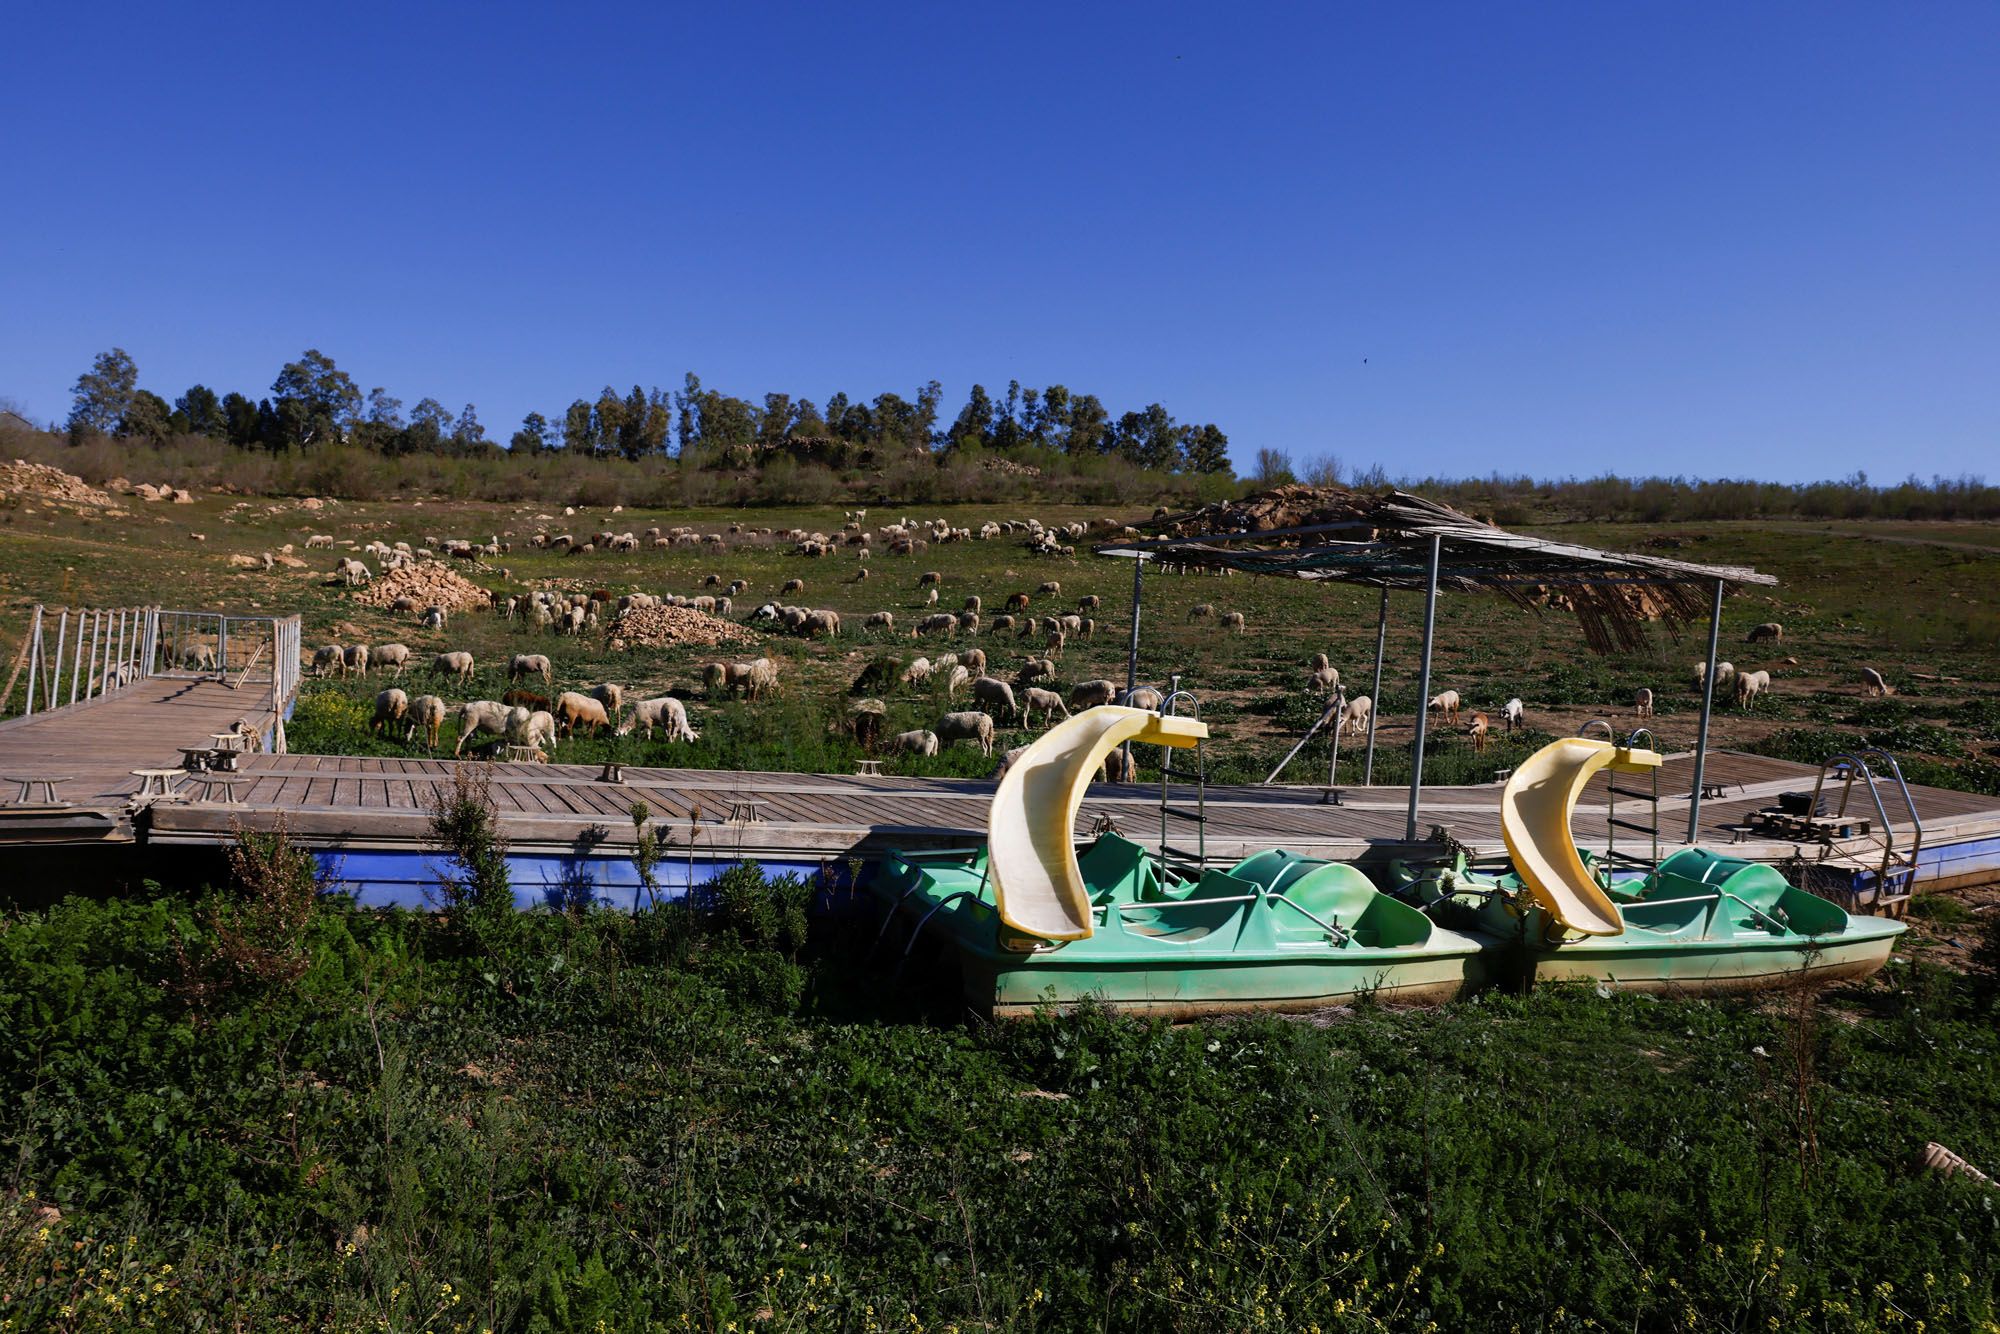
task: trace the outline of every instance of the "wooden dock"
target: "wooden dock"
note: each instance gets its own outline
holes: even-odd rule
[[[151,849],[221,847],[237,828],[267,828],[282,819],[295,835],[318,848],[349,853],[420,853],[432,798],[458,762],[447,759],[255,754],[243,757],[236,800],[144,799],[134,769],[174,767],[187,747],[273,706],[270,685],[233,690],[214,679],[146,678],[108,696],[0,725],[0,777],[60,777],[58,805],[40,801],[0,806],[0,864],[10,847],[105,844]],[[623,783],[601,782],[598,766],[472,762],[483,769],[506,836],[518,856],[618,858],[630,847],[632,803],[643,799],[676,846],[697,846],[716,856],[797,865],[874,858],[884,849],[953,846],[983,838],[991,782],[879,776],[758,773],[625,766]],[[1221,866],[1271,845],[1332,859],[1372,860],[1404,853],[1406,790],[1349,788],[1331,805],[1318,787],[1214,787],[1207,791],[1205,824],[1170,820],[1166,841]],[[1882,859],[1868,838],[1821,844],[1773,838],[1749,828],[1750,816],[1784,792],[1811,788],[1813,767],[1731,752],[1714,752],[1707,761],[1707,780],[1723,792],[1702,805],[1701,842],[1756,860],[1820,866],[1836,874],[1862,873]],[[1920,888],[2000,879],[2000,799],[1919,786],[1912,791],[1925,831]],[[1501,854],[1498,784],[1424,789],[1419,837],[1438,827],[1477,854]],[[1093,787],[1078,817],[1079,838],[1107,825],[1148,844],[1162,836],[1157,784]],[[1685,833],[1692,758],[1676,755],[1661,772],[1662,847],[1670,850]],[[1612,831],[1602,776],[1578,808],[1573,827],[1580,846],[1602,851]],[[1883,785],[1883,799],[1905,847],[1911,833],[1893,786]],[[1622,849],[1646,854],[1642,837],[1620,830]],[[1857,788],[1849,810],[1873,815],[1873,802]],[[1619,815],[1649,819],[1645,805],[1626,801]],[[1175,807],[1193,805],[1192,787],[1176,790]]]

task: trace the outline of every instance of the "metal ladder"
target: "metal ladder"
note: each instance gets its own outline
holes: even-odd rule
[[[1205,759],[1203,740],[1197,739],[1194,749],[1196,798],[1196,807],[1193,811],[1172,806],[1170,788],[1175,776],[1174,767],[1175,747],[1162,747],[1159,857],[1162,866],[1192,871],[1197,879],[1206,865]],[[1161,717],[1200,717],[1200,702],[1194,694],[1179,687],[1180,676],[1170,678],[1170,692],[1160,706]],[[1193,823],[1198,847],[1193,853],[1170,844],[1170,819]]]
[[[1924,839],[1923,825],[1897,760],[1883,749],[1870,747],[1830,757],[1823,763],[1814,787],[1811,810],[1815,815],[1819,811],[1821,795],[1829,774],[1836,774],[1843,782],[1837,818],[1845,818],[1856,777],[1862,778],[1876,810],[1878,826],[1881,832],[1882,860],[1877,868],[1876,907],[1906,902],[1913,894],[1917,861]],[[1878,780],[1867,760],[1871,756],[1885,766],[1900,794],[1911,825],[1912,839],[1907,851],[1898,851],[1896,830],[1888,816],[1877,785]]]
[[[1619,774],[1607,770],[1607,841],[1602,878],[1608,889],[1618,869],[1627,869],[1649,874],[1656,870],[1660,861],[1659,781],[1660,767],[1651,768],[1651,791],[1619,784]],[[1609,721],[1597,719],[1585,723],[1578,731],[1577,736],[1587,739],[1591,728],[1603,727],[1607,742],[1628,751],[1637,748],[1642,737],[1648,748],[1658,750],[1657,741],[1650,729],[1641,727],[1628,734],[1621,747]],[[1619,851],[1616,842],[1619,829],[1645,836],[1650,842],[1650,857]],[[1648,822],[1643,822],[1618,815],[1618,800],[1620,796],[1648,803]]]

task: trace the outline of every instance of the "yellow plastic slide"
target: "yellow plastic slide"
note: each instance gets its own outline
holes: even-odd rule
[[[989,815],[989,868],[1001,921],[1017,930],[1048,940],[1078,940],[1094,934],[1089,899],[1074,849],[1071,830],[1091,778],[1110,751],[1128,741],[1186,748],[1207,736],[1206,725],[1195,719],[1167,717],[1146,710],[1103,704],[1075,715],[1041,736],[1009,767],[994,798]]]
[[[1516,871],[1532,897],[1562,925],[1587,935],[1617,935],[1625,929],[1620,909],[1582,863],[1569,825],[1578,799],[1592,775],[1608,767],[1614,772],[1644,772],[1659,766],[1663,759],[1657,752],[1620,748],[1609,742],[1568,737],[1545,746],[1518,767],[1508,781],[1502,795],[1502,832]]]

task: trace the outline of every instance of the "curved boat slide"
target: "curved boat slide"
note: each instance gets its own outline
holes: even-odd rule
[[[1001,920],[1012,928],[1047,940],[1078,940],[1093,935],[1090,899],[1073,846],[1073,825],[1091,778],[1110,751],[1128,741],[1185,748],[1208,736],[1205,724],[1193,718],[1165,717],[1152,711],[1102,704],[1079,713],[1040,736],[1008,769],[992,802],[989,817],[988,865]]]
[[[1646,772],[1663,764],[1658,752],[1617,747],[1608,742],[1572,737],[1549,744],[1521,764],[1508,781],[1501,797],[1502,834],[1516,870],[1532,898],[1563,926],[1590,936],[1618,935],[1624,931],[1624,915],[1580,859],[1570,828],[1571,817],[1586,783],[1599,771]]]

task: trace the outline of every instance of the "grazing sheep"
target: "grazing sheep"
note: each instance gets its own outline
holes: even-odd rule
[[[1362,694],[1348,701],[1343,711],[1338,725],[1341,730],[1351,734],[1361,734],[1368,730],[1372,720],[1372,698]]]
[[[949,668],[946,684],[947,699],[955,698],[960,688],[971,681],[971,673],[965,666],[956,664]]]
[[[420,726],[424,731],[427,749],[435,750],[439,742],[439,730],[448,713],[444,701],[436,695],[426,694],[417,697],[409,703],[406,715],[407,727],[405,738],[406,743],[412,740]]]
[[[1009,595],[1005,604],[1005,610],[1011,612],[1020,612],[1028,609],[1030,602],[1030,596],[1024,592],[1017,592]]]
[[[1022,701],[1022,719],[1025,725],[1032,726],[1032,715],[1038,709],[1042,711],[1045,722],[1051,721],[1058,712],[1068,718],[1069,713],[1060,694],[1054,691],[1029,686],[1024,693]]]
[[[942,580],[941,573],[937,571],[926,571],[920,575],[916,586],[920,589],[936,586],[941,586]]]
[[[956,615],[946,612],[928,614],[919,621],[913,633],[916,637],[937,633],[952,633],[956,631],[959,623]]]
[[[602,705],[609,717],[616,718],[622,710],[624,686],[613,683],[601,683],[586,693]]]
[[[1093,637],[1096,629],[1096,620],[1086,617],[1081,620],[1079,630],[1080,637],[1087,638]]]
[[[1324,666],[1313,671],[1309,677],[1309,688],[1320,694],[1332,694],[1339,688],[1340,676],[1338,670],[1329,666]]]
[[[962,610],[976,614],[983,610],[982,600],[978,594],[967,596],[962,605]]]
[[[1018,707],[1011,687],[1007,682],[988,676],[981,676],[971,681],[971,697],[974,703],[989,706],[996,706],[1001,717],[1012,718],[1018,716]]]
[[[986,673],[987,657],[985,650],[974,648],[952,655],[955,661],[962,664],[976,675]]]
[[[1096,595],[1086,595],[1078,599],[1077,607],[1079,612],[1090,611],[1095,611],[1101,608],[1101,599]]]
[[[895,625],[893,613],[885,610],[869,614],[864,621],[864,629],[881,629],[893,632]]]
[[[805,582],[800,578],[793,578],[785,581],[780,590],[780,595],[805,592]]]
[[[1737,673],[1735,680],[1735,699],[1740,708],[1748,709],[1754,705],[1759,696],[1770,688],[1770,675],[1768,671],[1760,670],[1755,672]]]
[[[1136,781],[1136,763],[1125,748],[1117,748],[1108,753],[1100,765],[1098,775],[1101,780],[1111,783],[1130,783]]]
[[[421,614],[420,623],[426,630],[440,631],[444,628],[446,621],[445,615],[440,608],[431,608]]]
[[[357,673],[365,680],[370,662],[370,651],[367,645],[352,645],[345,648],[343,656],[344,671]]]
[[[510,659],[509,670],[509,682],[517,681],[529,675],[539,675],[546,685],[552,684],[552,666],[550,660],[546,655],[534,654],[516,654]]]
[[[1308,664],[1308,672],[1317,672],[1329,668],[1331,664],[1328,655],[1323,652],[1313,654]]]
[[[645,740],[651,741],[655,727],[664,728],[668,742],[680,741],[691,742],[699,740],[699,734],[693,730],[682,701],[672,696],[662,696],[636,702],[632,714],[621,721],[614,732],[620,737],[643,727]]]
[[[390,688],[378,692],[375,698],[374,715],[371,724],[371,731],[379,734],[385,724],[395,724],[403,721],[409,710],[410,701],[406,693],[399,688]]]
[[[979,745],[983,755],[990,757],[993,751],[995,728],[993,719],[985,713],[974,711],[944,713],[934,730],[941,745],[948,745],[957,741],[972,741]]]
[[[1003,613],[994,617],[991,626],[991,632],[996,635],[1006,630],[1014,628],[1016,624],[1016,618],[1012,615]]]
[[[1203,603],[1191,607],[1186,618],[1189,623],[1197,620],[1215,617],[1216,610],[1213,604]]]
[[[471,680],[475,667],[473,655],[465,651],[439,652],[434,658],[431,670],[434,675],[450,675],[462,680]]]
[[[807,612],[802,631],[809,639],[822,635],[839,636],[841,628],[841,619],[838,611],[828,610],[812,610]]]
[[[1525,727],[1523,702],[1519,697],[1508,699],[1503,711],[1506,732],[1510,734]]]
[[[1654,692],[1649,688],[1641,688],[1635,691],[1634,703],[1637,716],[1641,718],[1649,718],[1654,716]]]
[[[611,723],[604,705],[598,699],[573,691],[565,691],[557,696],[553,712],[561,735],[572,736],[578,726],[587,726],[594,736]]]
[[[1876,669],[1864,666],[1861,670],[1863,680],[1864,692],[1871,697],[1887,696],[1895,693],[1893,689],[1885,680],[1881,673]]]
[[[552,749],[557,739],[557,724],[553,715],[545,710],[531,710],[516,708],[510,714],[504,737],[510,744],[537,747],[538,758],[546,759],[538,753],[544,745]]]
[[[1039,596],[1059,597],[1062,591],[1060,582],[1055,580],[1047,580],[1038,585],[1035,593]]]
[[[335,540],[331,535],[321,534],[311,534],[305,543],[307,550],[319,548],[332,548],[335,544]]]
[[[400,677],[408,663],[411,652],[407,646],[400,643],[391,643],[375,647],[371,653],[371,664],[384,669],[393,668],[396,676]]]
[[[1727,693],[1731,688],[1736,673],[1733,664],[1726,661],[1716,663],[1715,687],[1716,693]],[[1708,666],[1705,661],[1699,661],[1694,664],[1693,679],[1693,688],[1698,691],[1703,689]]]
[[[1037,658],[1032,657],[1027,659],[1017,671],[1015,679],[1017,684],[1023,684],[1035,680],[1056,675],[1056,668],[1053,660],[1047,657]]]
[[[1231,611],[1223,614],[1220,619],[1220,625],[1223,630],[1244,633],[1247,629],[1247,622],[1243,613]]]
[[[311,671],[314,676],[322,676],[345,673],[345,654],[341,645],[326,645],[315,650],[312,660]]]
[[[933,665],[928,658],[918,657],[903,668],[898,677],[900,683],[908,685],[920,685],[928,682],[934,671]]]
[[[1164,697],[1161,691],[1151,686],[1140,686],[1123,693],[1118,702],[1123,705],[1157,712],[1163,705]]]
[[[1483,712],[1474,711],[1469,718],[1468,734],[1472,739],[1475,751],[1482,751],[1486,748],[1490,726],[1489,716]]]
[[[1459,694],[1456,690],[1447,690],[1432,698],[1427,705],[1428,711],[1439,713],[1446,724],[1453,724],[1457,723],[1461,702]]]
[[[1078,712],[1101,705],[1111,704],[1117,698],[1117,688],[1111,680],[1101,678],[1078,683],[1070,692],[1067,703],[1069,709]]]
[[[512,708],[500,702],[487,700],[465,702],[452,711],[457,718],[460,735],[454,751],[455,756],[461,755],[467,742],[481,732],[490,732],[497,736],[505,736]]]
[[[1763,642],[1782,643],[1784,632],[1782,624],[1774,622],[1767,622],[1751,627],[1745,638],[1745,643],[1758,643]]]
[[[909,754],[928,757],[937,755],[940,748],[940,740],[936,733],[925,728],[897,733],[891,740],[888,748],[892,753]]]

